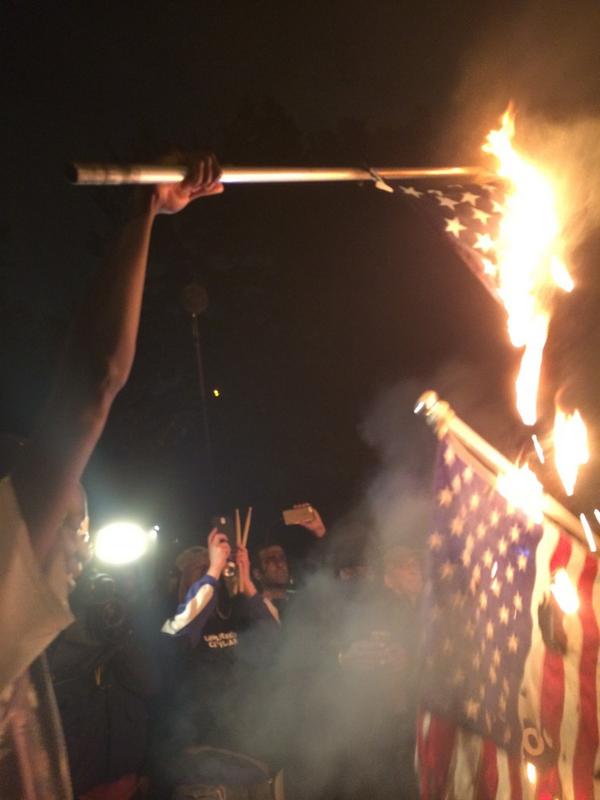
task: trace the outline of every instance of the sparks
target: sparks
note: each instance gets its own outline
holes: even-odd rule
[[[545,457],[543,449],[541,444],[536,434],[532,434],[532,437],[531,437],[537,457],[541,464],[545,464]]]
[[[582,511],[579,516],[579,517],[589,548],[591,552],[597,552],[597,547],[593,533],[589,522],[586,516]]]

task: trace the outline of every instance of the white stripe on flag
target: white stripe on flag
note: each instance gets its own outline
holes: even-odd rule
[[[482,747],[482,739],[479,735],[471,733],[462,728],[458,728],[454,753],[454,764],[450,771],[453,778],[452,795],[453,800],[475,800],[477,787],[476,783],[481,763]]]
[[[547,594],[550,583],[550,560],[559,540],[559,530],[551,524],[545,522],[543,534],[536,551],[535,581],[531,597],[531,602],[529,612],[531,616],[531,642],[530,649],[525,662],[522,689],[519,696],[519,718],[524,729],[524,720],[541,720],[541,696],[540,692],[543,682],[543,673],[545,645],[543,641],[541,630],[538,623],[538,610]]]
[[[506,751],[500,748],[496,748],[497,760],[497,764],[498,782],[495,800],[510,800],[511,793],[510,776],[508,762],[508,757]]]

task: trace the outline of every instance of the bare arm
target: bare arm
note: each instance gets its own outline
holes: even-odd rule
[[[71,495],[104,428],[113,401],[128,379],[134,358],[152,224],[157,213],[176,213],[197,197],[222,192],[217,164],[212,156],[194,164],[189,178],[181,184],[157,187],[139,195],[110,255],[99,273],[75,319],[65,349],[55,384],[38,425],[12,474],[13,483],[22,514],[27,524],[35,551],[43,561],[54,544]]]

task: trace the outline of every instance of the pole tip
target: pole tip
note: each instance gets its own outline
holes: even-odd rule
[[[436,392],[432,390],[428,390],[420,395],[414,407],[414,413],[417,415],[423,412],[428,415],[439,400],[439,398]]]

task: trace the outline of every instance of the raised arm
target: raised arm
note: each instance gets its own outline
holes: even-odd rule
[[[152,225],[157,214],[178,212],[196,198],[220,193],[224,187],[218,181],[220,170],[213,156],[207,156],[190,163],[190,176],[180,184],[161,185],[137,194],[111,253],[94,281],[74,321],[63,355],[55,384],[35,431],[12,474],[13,486],[36,553],[43,562],[55,542],[58,529],[65,515],[69,499],[105,426],[113,401],[128,379],[135,352]]]
[[[162,632],[171,636],[189,636],[195,646],[201,636],[204,628],[216,605],[216,593],[219,581],[227,562],[231,555],[231,549],[225,534],[213,528],[208,537],[208,546],[209,566],[204,576],[197,580],[188,587],[183,601],[179,604],[173,617],[168,619],[161,628]]]

